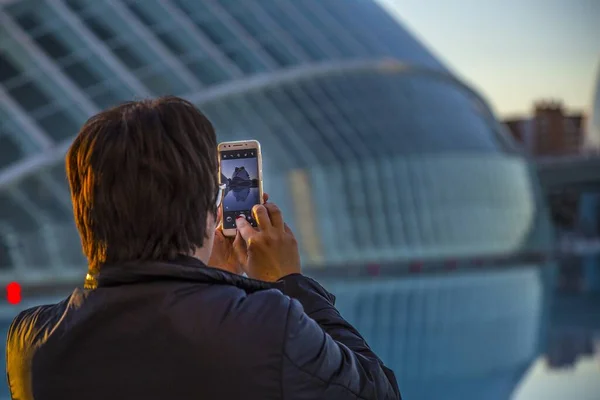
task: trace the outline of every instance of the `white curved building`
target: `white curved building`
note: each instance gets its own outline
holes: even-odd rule
[[[599,63],[596,87],[594,95],[591,104],[590,109],[590,113],[587,126],[587,130],[586,141],[585,146],[590,149],[600,150],[600,65]]]
[[[0,13],[0,278],[31,284],[44,281],[73,282],[83,278],[85,264],[73,224],[63,166],[63,154],[80,125],[94,112],[123,100],[165,94],[183,95],[201,107],[215,123],[220,140],[258,138],[264,151],[265,189],[281,206],[300,239],[304,264],[327,271],[323,277],[337,295],[340,308],[360,329],[397,374],[405,398],[506,399],[532,360],[538,356],[545,313],[549,275],[542,262],[518,257],[522,254],[547,250],[552,233],[534,176],[482,98],[454,78],[427,50],[371,0],[320,1],[316,0],[150,0],[140,1],[60,0],[3,0]],[[395,273],[359,281],[348,275],[367,264],[391,265],[398,270],[423,263],[425,271],[439,260],[451,260],[461,266],[476,258],[498,257],[514,257],[508,267],[401,278]]]

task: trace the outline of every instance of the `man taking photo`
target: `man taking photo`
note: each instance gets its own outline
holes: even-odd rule
[[[159,99],[130,102],[97,114],[86,122],[67,153],[66,165],[75,219],[89,267],[84,289],[77,289],[61,303],[36,307],[23,312],[12,322],[7,341],[7,375],[12,397],[19,400],[76,399],[138,399],[143,400],[188,399],[245,400],[292,399],[400,399],[394,372],[386,368],[357,332],[334,308],[334,297],[312,279],[302,276],[297,242],[278,208],[269,201],[252,209],[259,228],[255,229],[243,218],[237,220],[237,238],[228,240],[217,226],[222,190],[218,184],[217,141],[211,122],[189,102],[172,96]]]

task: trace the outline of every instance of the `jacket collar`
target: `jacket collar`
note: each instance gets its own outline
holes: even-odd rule
[[[161,261],[133,262],[117,264],[106,264],[101,266],[99,274],[90,278],[96,281],[93,287],[108,287],[159,281],[174,281],[193,282],[209,284],[219,284],[235,286],[249,292],[253,292],[272,288],[281,289],[282,283],[271,283],[247,278],[219,269],[207,266],[195,257],[181,256],[171,261]],[[86,287],[89,284],[86,279]]]

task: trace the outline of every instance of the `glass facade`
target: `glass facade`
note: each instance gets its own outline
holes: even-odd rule
[[[76,248],[77,236],[72,228],[60,153],[89,115],[126,99],[165,94],[183,95],[195,101],[214,120],[221,140],[257,137],[265,148],[266,185],[291,218],[293,227],[301,214],[316,223],[302,229],[301,242],[317,241],[320,246],[303,246],[305,261],[314,265],[449,254],[465,252],[508,251],[528,243],[513,240],[527,230],[534,208],[521,161],[510,155],[510,144],[480,98],[451,77],[439,62],[375,3],[363,0],[291,1],[272,0],[243,2],[226,0],[203,2],[185,0],[112,2],[82,0],[9,2],[0,12],[0,93],[2,186],[6,198],[16,209],[4,218],[2,239],[11,256],[5,256],[2,269],[33,266],[9,237],[29,238],[41,244],[40,254],[55,254],[35,267],[80,265],[84,260],[46,247]],[[506,199],[494,210],[481,211],[493,222],[505,220],[504,212],[515,216],[505,229],[488,229],[487,242],[477,228],[467,235],[453,234],[454,225],[473,206],[468,199],[452,199],[452,191],[439,189],[435,179],[450,182],[446,164],[469,153],[461,168],[480,170],[478,157],[494,158],[483,181],[505,173],[520,178],[500,180],[514,196]],[[291,177],[300,174],[306,179],[312,217],[301,212],[289,196]],[[436,226],[430,225],[444,200],[454,203],[457,211]],[[40,206],[36,192],[47,190],[46,203]],[[430,183],[440,193],[428,193],[421,181]],[[402,190],[396,190],[387,183],[402,181]],[[71,233],[67,236],[52,234],[56,229]],[[520,213],[511,212],[518,203]],[[438,177],[437,168],[446,174]]]
[[[263,147],[265,189],[281,207],[298,237],[306,266],[340,268],[345,265],[478,256],[545,249],[550,244],[551,232],[534,178],[526,161],[521,157],[483,100],[459,81],[413,37],[372,0],[206,0],[127,0],[116,2],[92,0],[8,1],[0,10],[0,277],[25,281],[72,279],[85,274],[85,263],[73,221],[63,162],[64,151],[81,124],[93,113],[127,99],[169,94],[184,96],[199,106],[214,122],[220,140],[258,139]],[[534,266],[521,271],[391,281],[380,287],[330,282],[343,312],[358,325],[397,373],[408,398],[435,398],[425,382],[437,382],[448,398],[462,398],[469,385],[479,382],[482,399],[493,389],[507,395],[538,351],[538,331],[544,308],[545,287],[541,271]],[[472,303],[486,306],[490,315],[475,312]],[[487,348],[492,355],[484,361],[476,357]],[[466,365],[464,369],[452,368],[451,358]],[[438,327],[445,329],[447,339],[440,340]],[[472,336],[464,336],[464,326],[472,328]],[[464,347],[477,341],[477,352]]]

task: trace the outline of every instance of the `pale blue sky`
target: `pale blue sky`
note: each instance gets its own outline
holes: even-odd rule
[[[455,72],[481,92],[501,116],[530,113],[534,100],[550,98],[562,99],[569,109],[588,110],[591,102],[593,89],[600,66],[600,0],[378,0]]]

